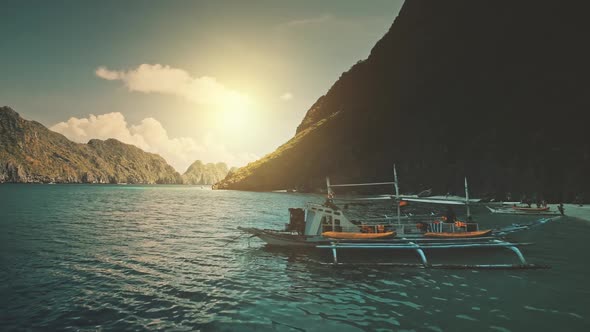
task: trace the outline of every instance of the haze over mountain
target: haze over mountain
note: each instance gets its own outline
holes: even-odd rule
[[[590,132],[587,128],[587,113],[590,108],[590,60],[589,49],[586,44],[590,23],[586,16],[589,5],[585,2],[531,1],[510,2],[457,0],[443,1],[407,0],[391,28],[375,46],[366,60],[360,61],[338,79],[325,95],[310,108],[293,138],[272,153],[232,174],[214,187],[223,189],[262,190],[293,188],[312,190],[324,186],[324,176],[331,176],[334,182],[352,181],[391,180],[393,163],[397,164],[403,190],[414,191],[432,186],[436,192],[461,192],[463,176],[469,176],[472,191],[478,194],[537,193],[551,199],[569,199],[590,187]]]
[[[13,110],[7,107],[0,107],[0,183],[5,182],[46,183],[50,182],[61,183],[97,183],[178,184],[182,183],[182,177],[159,155],[145,152],[134,146],[112,139],[103,140],[93,139],[86,144],[74,143],[62,135],[49,130],[38,122],[23,119]]]
[[[27,119],[32,119],[78,143],[86,143],[91,139],[115,139],[161,156],[181,174],[195,161],[224,162],[230,166],[243,166],[270,152],[291,137],[309,105],[332,84],[335,77],[357,59],[365,57],[399,10],[403,0],[372,0],[370,4],[352,0],[246,1],[225,0],[213,1],[148,2],[141,0],[87,2],[56,0],[31,3],[19,1],[3,2],[0,24],[0,40],[4,41],[0,55],[0,106],[9,105]]]
[[[208,185],[216,183],[222,180],[227,176],[230,171],[235,171],[235,167],[230,170],[226,164],[222,162],[216,163],[208,163],[206,164],[199,160],[198,160],[191,164],[187,170],[182,176],[184,184],[199,185]]]

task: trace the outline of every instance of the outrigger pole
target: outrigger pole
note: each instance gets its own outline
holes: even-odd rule
[[[396,167],[395,163],[393,166],[394,172],[394,184],[396,196],[397,214],[397,218],[398,224],[401,224],[401,216],[400,199],[399,186],[396,168]]]
[[[426,240],[416,240],[402,239],[389,242],[361,243],[333,242],[317,245],[316,248],[332,249],[333,257],[333,265],[342,265],[347,264],[338,262],[337,255],[337,249],[375,249],[382,250],[386,249],[409,250],[413,250],[417,252],[421,261],[419,264],[406,263],[384,263],[378,265],[408,266],[430,268],[469,269],[531,269],[550,268],[546,265],[528,264],[522,253],[518,247],[531,244],[529,243],[514,243],[492,238],[480,238],[478,239],[464,239],[456,243],[434,242]],[[466,248],[505,248],[510,250],[516,254],[521,264],[478,264],[474,265],[456,264],[432,264],[428,261],[424,250],[431,250],[439,249],[443,250],[454,249],[463,249]]]
[[[466,209],[468,220],[468,222],[471,217],[469,202],[469,197],[468,184],[467,177],[465,177],[465,199]]]

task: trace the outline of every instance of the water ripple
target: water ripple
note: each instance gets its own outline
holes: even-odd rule
[[[318,263],[328,261],[328,254],[298,250],[277,250],[264,247],[258,240],[236,239],[241,235],[236,226],[279,228],[288,220],[287,209],[322,197],[290,194],[209,191],[187,186],[37,186],[1,185],[0,190],[1,259],[0,280],[0,330],[81,330],[264,331],[298,331],[481,330],[485,329],[498,331],[557,329],[566,326],[573,330],[584,330],[588,325],[587,297],[590,291],[584,278],[590,272],[585,264],[569,258],[586,248],[569,249],[566,244],[588,233],[588,225],[571,220],[557,227],[548,223],[546,231],[531,231],[518,240],[539,243],[526,254],[539,262],[555,265],[553,270],[513,272],[499,271],[454,271],[364,267],[334,268]],[[489,220],[509,224],[512,220]]]

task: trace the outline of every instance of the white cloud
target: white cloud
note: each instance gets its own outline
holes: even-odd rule
[[[286,92],[280,96],[280,100],[281,99],[285,101],[288,101],[292,99],[293,98],[293,94],[289,92]]]
[[[183,173],[189,165],[198,159],[207,162],[225,162],[230,166],[241,166],[259,158],[255,155],[250,153],[233,153],[227,150],[223,144],[218,144],[210,137],[206,137],[202,143],[198,143],[195,139],[187,137],[175,138],[170,138],[165,128],[155,118],[146,118],[136,125],[128,125],[123,114],[116,112],[96,116],[90,114],[88,118],[77,118],[73,117],[66,121],[53,125],[50,129],[59,133],[76,142],[85,143],[92,138],[103,139],[114,138],[128,144],[132,144],[146,151],[159,154],[172,166],[178,171]]]
[[[200,142],[188,137],[170,138],[160,122],[152,118],[143,119],[139,124],[128,125],[122,113],[109,113],[96,116],[91,114],[88,118],[71,118],[67,121],[59,123],[50,128],[75,141],[84,143],[93,138],[103,139],[114,138],[126,143],[135,145],[146,151],[160,154],[178,171],[183,172],[193,162],[198,159],[207,162],[225,162],[231,166],[242,166],[251,161],[258,159],[256,155],[248,153],[234,153],[227,150],[223,144],[219,144],[214,140],[207,137]],[[158,93],[182,97],[197,104],[211,107],[216,110],[221,110],[221,114],[225,116],[241,110],[247,109],[252,104],[248,96],[225,86],[214,78],[209,76],[193,77],[184,70],[160,64],[141,64],[137,68],[128,70],[112,70],[104,66],[98,67],[95,71],[95,75],[100,78],[111,81],[121,81],[129,91],[145,93]]]
[[[173,68],[167,65],[152,64],[142,64],[135,69],[124,71],[117,71],[111,70],[103,66],[97,68],[95,71],[96,76],[108,80],[121,80],[129,90],[138,92],[149,93],[159,93],[179,96],[196,103],[208,105],[227,105],[228,101],[236,100],[247,101],[248,97],[240,92],[227,88],[213,77],[205,76],[195,78],[185,71],[181,69]]]
[[[107,67],[102,66],[98,68],[97,68],[95,72],[96,75],[101,78],[108,80],[115,80],[120,79],[119,77],[119,73],[117,72],[111,71],[106,68]]]
[[[304,26],[308,25],[313,24],[323,23],[334,19],[334,16],[330,14],[326,14],[319,16],[315,17],[305,18],[293,20],[280,24],[279,27],[293,27]]]

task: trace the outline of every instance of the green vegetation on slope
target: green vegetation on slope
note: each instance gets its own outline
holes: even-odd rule
[[[210,185],[218,182],[225,178],[228,174],[230,170],[226,164],[222,162],[216,163],[210,163],[204,164],[202,161],[198,160],[191,164],[187,170],[182,176],[184,184],[197,185]]]
[[[337,182],[392,179],[392,164],[397,163],[403,188],[408,191],[432,187],[436,193],[461,192],[463,176],[469,177],[474,194],[501,197],[507,192],[537,194],[553,200],[569,200],[582,191],[590,197],[590,135],[585,118],[590,106],[590,80],[590,49],[584,43],[590,23],[585,16],[590,6],[587,2],[559,2],[548,0],[509,3],[462,0],[437,1],[407,0],[389,31],[375,46],[367,59],[356,64],[339,78],[326,94],[312,106],[299,126],[295,137],[274,152],[232,174],[214,187],[221,189],[259,190],[296,188],[312,190],[323,187],[325,175]]]
[[[0,182],[49,183],[91,183],[176,184],[182,183],[182,178],[163,158],[156,154],[148,153],[134,146],[111,139],[104,141],[94,139],[85,144],[72,142],[62,135],[51,131],[39,123],[25,120],[18,115],[15,111],[7,107],[0,107]]]

